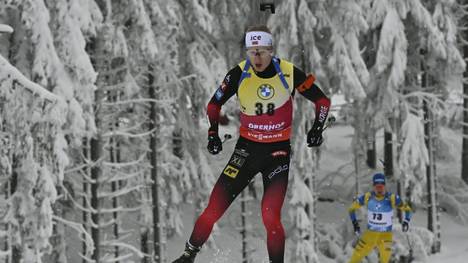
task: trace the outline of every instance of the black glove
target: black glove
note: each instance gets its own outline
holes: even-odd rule
[[[359,224],[357,220],[356,220],[352,222],[354,230],[355,233],[359,235],[361,232],[361,230]]]
[[[404,220],[402,224],[402,230],[403,232],[407,232],[409,229],[409,222],[406,220]]]
[[[308,147],[316,147],[320,146],[323,143],[322,128],[323,130],[322,126],[318,125],[315,122],[313,126],[311,129],[310,129],[307,135],[307,139]]]
[[[220,138],[217,133],[210,133],[208,137],[208,143],[207,148],[210,153],[214,155],[215,155],[222,151],[222,142]]]

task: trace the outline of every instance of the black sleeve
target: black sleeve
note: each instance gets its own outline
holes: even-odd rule
[[[326,97],[326,96],[323,92],[318,86],[318,85],[313,82],[312,86],[308,87],[304,87],[306,83],[307,78],[311,76],[311,75],[307,76],[303,71],[295,66],[294,67],[293,71],[294,79],[293,81],[294,85],[294,91],[295,93],[296,89],[300,92],[299,93],[309,100],[315,102],[322,98]],[[302,85],[303,87],[304,88],[300,88]]]
[[[238,87],[238,83],[240,79],[242,73],[242,69],[238,66],[237,66],[233,68],[226,74],[226,75],[223,81],[214,94],[211,99],[210,102],[211,103],[221,106],[235,94],[237,93]]]
[[[218,129],[219,118],[221,109],[221,106],[235,94],[237,93],[239,81],[241,76],[242,71],[239,66],[237,66],[228,72],[221,84],[215,92],[207,106],[207,114],[210,124],[209,133],[217,133]]]
[[[294,67],[294,88],[302,95],[307,99],[311,101],[315,104],[315,118],[314,123],[312,129],[316,131],[321,131],[325,123],[331,103],[330,99],[326,96],[320,88],[315,84],[315,77],[311,74],[307,75],[302,71]]]
[[[295,66],[294,65],[293,72],[294,79],[293,81],[294,85],[294,89],[297,89],[306,79],[306,74],[300,69]]]

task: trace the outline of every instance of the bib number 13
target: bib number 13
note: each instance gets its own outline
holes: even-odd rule
[[[275,106],[274,103],[268,103],[267,105],[266,114],[270,115],[270,116],[274,115],[275,110]],[[255,105],[256,109],[255,113],[257,114],[255,115],[262,115],[264,112],[264,108],[262,103],[258,102]]]

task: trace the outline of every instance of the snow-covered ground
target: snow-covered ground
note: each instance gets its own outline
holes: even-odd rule
[[[441,219],[442,219],[442,244],[441,253],[430,257],[429,263],[464,263],[468,262],[468,227],[466,226],[460,225],[448,216],[444,215]],[[418,225],[419,223],[423,224],[424,218],[419,218],[424,216],[422,215],[418,216]]]
[[[317,209],[317,216],[319,223],[328,223],[338,227],[344,223],[349,223],[347,210],[354,192],[354,184],[352,156],[350,146],[353,129],[348,126],[335,126],[327,131],[327,141],[322,158],[318,183],[318,189],[320,197],[335,200],[331,202],[319,202]],[[236,227],[240,225],[240,203],[237,199],[219,222],[209,245],[205,246],[203,250],[197,258],[197,262],[211,263],[224,262],[240,262],[241,254],[241,236]],[[443,212],[441,216],[442,224],[442,253],[431,256],[428,262],[461,263],[468,262],[468,227],[460,224]],[[265,234],[260,215],[260,200],[253,200],[249,204],[251,230],[249,232],[249,248],[253,251],[252,262],[267,262],[267,255],[265,241]],[[167,246],[167,254],[170,262],[181,254],[185,241],[190,235],[196,215],[191,206],[187,204],[184,222],[183,236],[177,236],[169,240]],[[234,147],[235,139],[227,142],[221,155],[213,157],[213,171],[218,174]],[[440,176],[459,176],[459,163],[455,160],[449,160],[440,165]],[[426,227],[427,223],[426,211],[419,209],[414,216],[412,226]],[[456,146],[460,136],[453,131],[444,129],[443,134],[447,136],[450,149],[457,151]],[[286,200],[283,210],[283,221],[287,235],[291,232],[291,224],[288,212],[290,208]],[[367,190],[368,185],[364,184],[368,179],[365,175],[360,178],[362,191]],[[287,248],[286,259],[287,259],[293,245],[289,239],[286,244]],[[257,188],[260,194],[262,193],[260,181],[257,176]],[[381,132],[376,139],[383,141]],[[377,145],[380,153],[381,145],[378,141]],[[325,262],[331,262],[324,258],[320,258]],[[232,132],[233,128],[229,127],[228,131]],[[221,133],[227,130],[223,127]]]

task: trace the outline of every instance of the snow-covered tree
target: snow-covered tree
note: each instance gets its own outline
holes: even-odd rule
[[[214,36],[219,32],[219,28],[213,24],[214,16],[209,10],[208,1],[188,1],[176,5],[172,3],[166,4],[166,10],[172,10],[170,14],[176,16],[179,23],[167,22],[168,26],[180,34],[170,36],[177,40],[178,45],[174,47],[163,46],[162,48],[174,50],[178,61],[171,60],[168,53],[159,60],[161,64],[155,64],[159,68],[163,68],[164,63],[173,63],[168,69],[178,68],[178,74],[174,75],[174,71],[164,70],[162,74],[157,74],[156,83],[167,95],[165,99],[175,99],[174,105],[166,110],[173,110],[170,119],[165,120],[172,122],[173,126],[165,125],[164,129],[172,129],[171,133],[159,138],[167,143],[172,141],[172,134],[178,134],[181,148],[178,156],[167,156],[163,163],[173,163],[166,172],[168,179],[163,182],[164,195],[172,198],[166,201],[170,219],[166,222],[173,222],[178,224],[172,224],[173,230],[180,230],[181,210],[182,201],[195,204],[197,211],[201,209],[208,198],[207,194],[213,185],[214,177],[206,155],[205,144],[200,138],[206,137],[206,123],[201,123],[205,118],[206,105],[213,91],[219,84],[227,70],[224,59],[214,45]],[[179,192],[182,188],[185,193],[183,197]],[[172,94],[166,90],[173,90]],[[166,20],[171,18],[166,16]]]
[[[15,33],[11,39],[11,44],[9,50],[9,58],[14,65],[34,81],[58,95],[64,102],[66,106],[62,113],[66,119],[58,133],[57,138],[67,138],[61,143],[67,146],[63,151],[69,151],[72,147],[80,144],[81,136],[85,133],[87,121],[91,115],[88,107],[88,115],[82,112],[84,108],[79,103],[79,96],[85,96],[91,92],[80,91],[75,93],[77,89],[83,87],[75,84],[73,77],[78,75],[72,73],[76,68],[86,64],[86,59],[80,60],[84,49],[83,42],[79,40],[80,35],[74,35],[76,41],[71,45],[61,45],[55,43],[60,43],[70,36],[73,25],[67,22],[68,15],[63,13],[66,8],[63,2],[58,2],[53,12],[49,12],[48,8],[50,3],[42,1],[7,1],[3,7],[8,11],[7,15],[18,30]],[[62,159],[62,163],[71,164],[70,157],[66,153],[56,156]],[[60,178],[56,181],[58,190],[63,189],[64,176],[62,173]],[[94,74],[90,74],[82,84],[92,86]],[[65,24],[59,29],[50,27],[50,25],[57,25],[57,21]],[[57,19],[51,17],[54,12],[60,13]],[[65,220],[61,221],[59,217],[53,218],[60,223],[68,222]],[[64,46],[69,50],[65,52],[61,51]],[[26,256],[30,257],[30,254],[23,254],[23,260]],[[76,229],[82,231],[81,227]],[[92,123],[92,119],[88,123]]]
[[[8,231],[3,233],[9,236],[9,250],[1,253],[2,257],[17,257],[13,260],[22,259],[26,262],[42,262],[42,256],[49,251],[51,247],[49,241],[52,234],[53,223],[53,211],[52,207],[58,196],[56,188],[62,184],[65,168],[68,164],[68,158],[66,154],[67,146],[62,127],[66,123],[67,105],[61,98],[28,79],[13,66],[2,56],[0,56],[0,97],[2,102],[0,107],[1,139],[2,145],[1,158],[2,181],[9,184],[9,195],[7,200],[3,200],[5,209],[2,218],[2,222],[7,224]],[[14,247],[17,252],[12,252]]]

